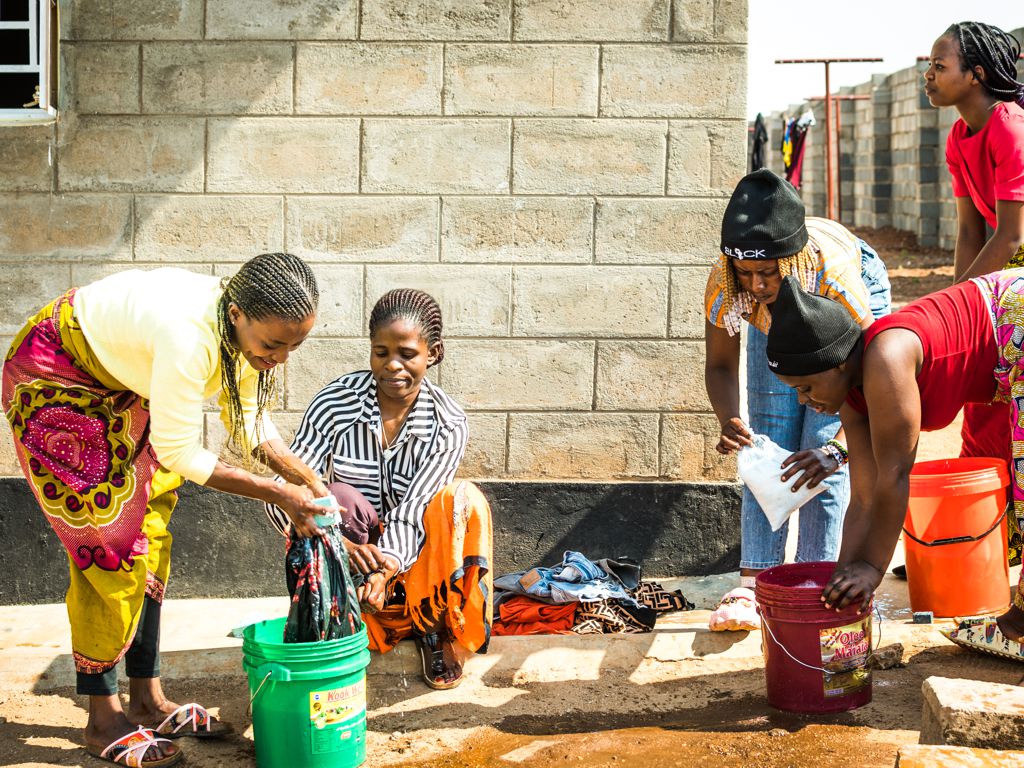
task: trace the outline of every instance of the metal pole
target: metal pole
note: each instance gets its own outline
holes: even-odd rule
[[[833,194],[833,178],[832,159],[831,106],[832,105],[830,83],[830,62],[825,61],[825,152],[826,174],[826,217],[831,220],[835,220]]]
[[[841,105],[838,100],[830,96],[830,101],[834,101],[835,111],[835,149],[836,153],[835,164],[835,179],[836,201],[837,215],[834,220],[839,221],[842,215],[842,193],[841,180],[842,174],[840,145],[841,147]]]

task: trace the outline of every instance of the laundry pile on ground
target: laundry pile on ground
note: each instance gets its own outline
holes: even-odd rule
[[[552,567],[540,567],[499,577],[494,580],[494,616],[492,635],[573,634],[640,633],[652,631],[658,615],[669,611],[690,610],[694,607],[679,590],[669,592],[656,582],[642,582],[639,564],[628,558],[592,560],[575,551],[565,551],[562,562]]]

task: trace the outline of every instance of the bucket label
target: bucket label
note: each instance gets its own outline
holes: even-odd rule
[[[365,677],[349,686],[322,691],[314,691],[310,693],[311,752],[316,753],[329,753],[348,747],[353,736],[351,719],[365,715],[366,707]]]
[[[823,629],[819,631],[822,666],[824,671],[823,677],[824,693],[825,698],[833,698],[853,693],[871,684],[871,670],[866,666],[871,648],[871,616],[869,615],[853,623],[839,627]]]

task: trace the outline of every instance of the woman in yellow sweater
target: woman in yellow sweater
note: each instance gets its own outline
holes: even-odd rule
[[[320,479],[285,446],[267,415],[276,369],[303,341],[314,324],[319,291],[310,268],[294,255],[277,253],[256,256],[228,280],[172,268],[125,271],[64,294],[31,318],[14,340],[3,367],[2,399],[23,471],[47,519],[66,548],[70,559],[70,585],[67,596],[78,692],[90,697],[85,739],[88,752],[120,765],[156,767],[177,763],[184,754],[165,739],[185,735],[214,737],[231,730],[196,704],[180,706],[165,699],[159,680],[158,633],[162,595],[168,577],[171,537],[166,527],[185,479],[219,490],[270,502],[283,510],[301,535],[315,534],[313,498],[328,495]],[[288,482],[276,483],[223,461],[202,446],[204,400],[217,395],[231,442],[277,471]],[[131,699],[126,712],[118,699],[116,664],[125,657]]]

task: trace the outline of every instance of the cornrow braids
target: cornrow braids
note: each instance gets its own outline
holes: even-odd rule
[[[720,256],[723,276],[723,317],[728,331],[733,335],[740,331],[743,318],[753,313],[757,303],[752,294],[742,289],[739,285],[733,265],[733,259],[722,252]],[[805,291],[812,293],[817,291],[818,256],[809,242],[798,253],[777,260],[781,279],[791,274],[796,277]]]
[[[227,394],[229,441],[239,448],[243,447],[244,418],[239,385],[239,363],[240,351],[235,341],[234,328],[230,316],[230,305],[235,304],[249,319],[260,320],[275,318],[300,323],[316,313],[319,295],[316,279],[310,267],[298,257],[287,253],[263,253],[244,263],[235,275],[222,281],[223,292],[217,306],[217,326],[222,388]],[[256,442],[261,442],[262,415],[270,409],[276,393],[276,370],[259,371],[257,383]],[[244,461],[252,461],[248,451],[241,450]]]
[[[381,327],[397,319],[407,320],[418,327],[429,348],[437,347],[437,357],[432,365],[440,364],[444,356],[444,344],[442,336],[443,326],[441,310],[436,300],[424,291],[408,288],[398,288],[385,293],[375,304],[369,318],[369,332],[371,336]]]
[[[1024,83],[1017,80],[1017,62],[1021,49],[1020,43],[1010,34],[994,26],[977,22],[962,22],[951,25],[945,32],[959,44],[962,71],[970,71],[979,66],[983,69],[985,76],[981,83],[989,94],[1000,101],[1008,102],[1012,101],[1024,107]]]

